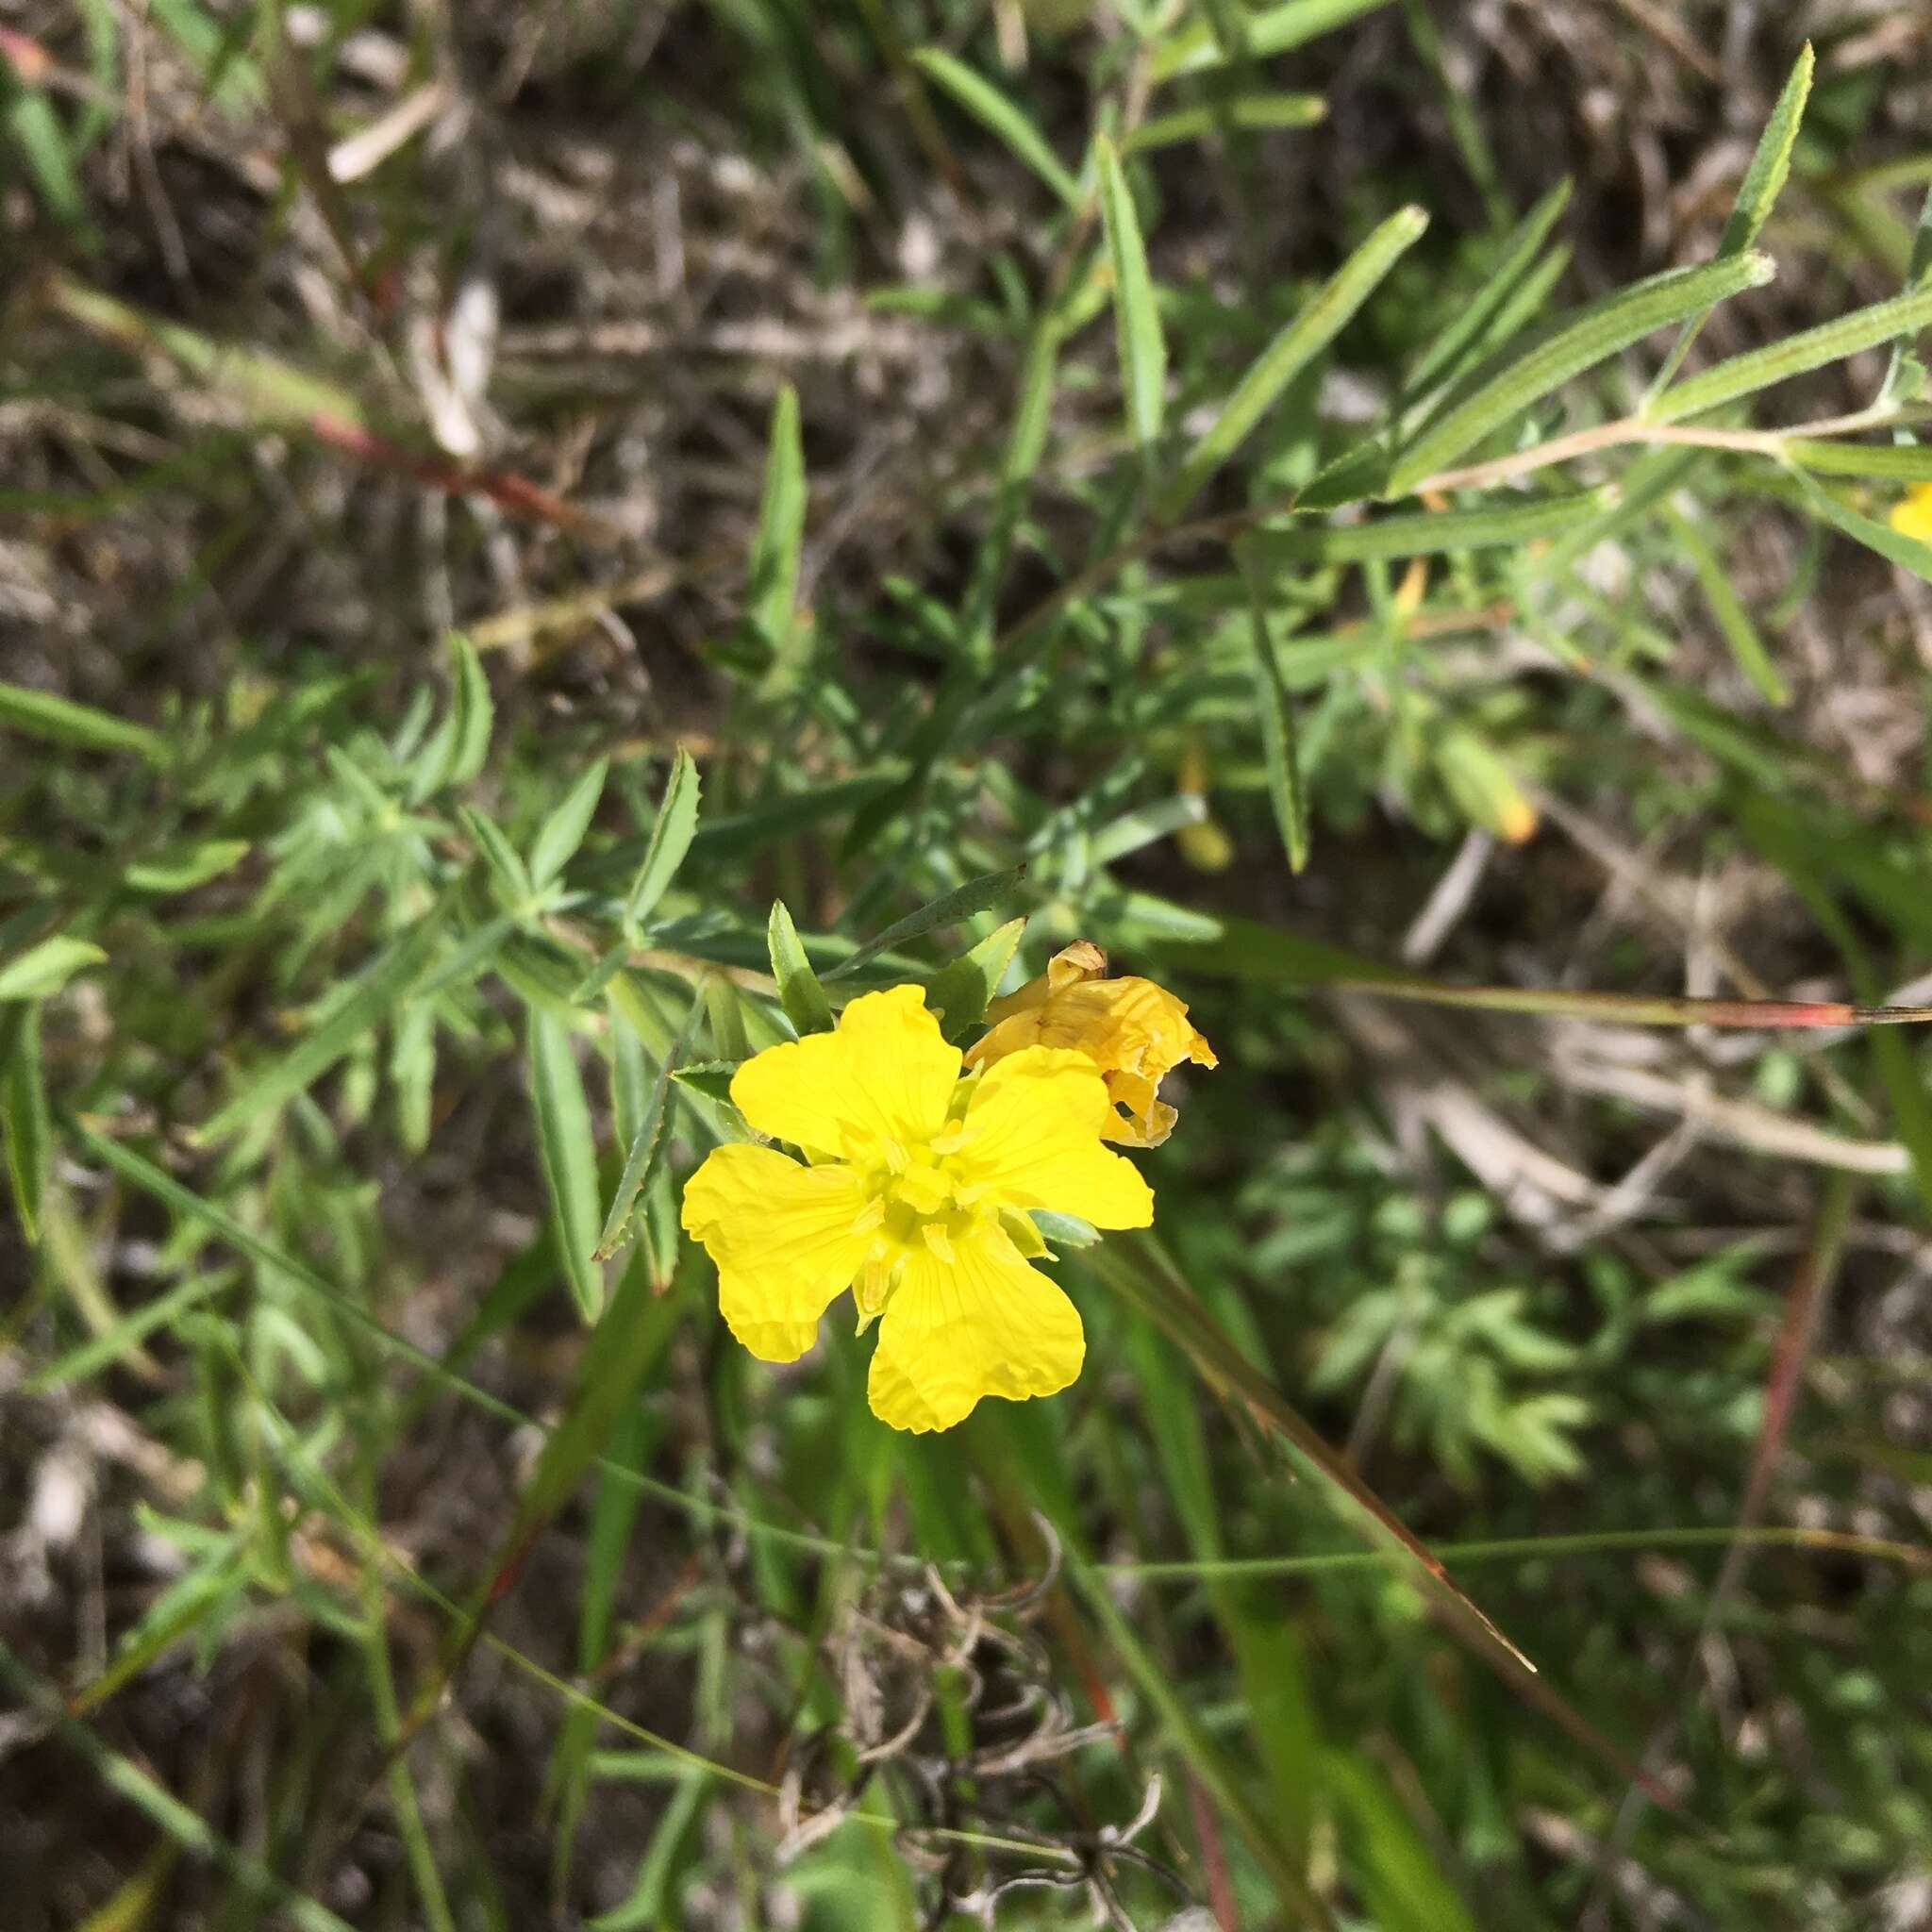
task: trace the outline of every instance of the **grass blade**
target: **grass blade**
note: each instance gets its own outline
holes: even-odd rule
[[[608,1215],[594,1246],[593,1260],[600,1263],[615,1254],[627,1238],[634,1205],[651,1172],[657,1157],[667,1107],[670,1078],[688,1048],[704,1004],[702,993],[696,993],[675,1042],[662,1058],[641,1110],[625,1165]]]
[[[942,48],[915,49],[910,58],[917,67],[1007,145],[1016,157],[1035,172],[1070,209],[1078,210],[1084,198],[1079,184],[1062,165],[1039,129],[1001,91]]]
[[[1808,40],[1803,46],[1772,113],[1740,187],[1738,196],[1720,239],[1716,259],[1738,256],[1752,246],[1761,231],[1785,183],[1811,85],[1816,57]],[[1707,309],[1688,319],[1648,393],[1653,400],[1667,389],[1709,315]]]
[[[1255,132],[1310,127],[1326,118],[1326,102],[1319,93],[1270,92],[1239,96],[1229,101],[1199,105],[1151,118],[1123,135],[1119,148],[1122,157],[1133,157],[1179,143],[1206,139],[1224,127]]]
[[[1717,363],[1660,396],[1643,412],[1648,421],[1669,424],[1719,408],[1774,384],[1932,325],[1932,288],[1928,286],[1854,311],[1765,347]]]
[[[1350,526],[1296,525],[1286,529],[1258,531],[1247,541],[1256,561],[1266,564],[1345,564],[1490,547],[1515,547],[1541,539],[1561,535],[1603,511],[1612,500],[1607,490],[1593,490],[1464,511],[1403,513]]]
[[[1252,60],[1289,51],[1388,4],[1388,0],[1283,0],[1283,4],[1265,7],[1250,14],[1246,24],[1246,58]],[[1228,57],[1215,37],[1210,21],[1197,18],[1159,44],[1153,62],[1154,79],[1161,80],[1223,65]]]
[[[830,1005],[797,935],[791,917],[782,900],[774,900],[768,922],[768,947],[784,1010],[800,1034],[832,1030],[834,1022]]]
[[[595,1321],[603,1304],[603,1277],[594,1254],[598,1245],[598,1192],[595,1149],[588,1103],[565,1017],[549,1007],[527,1008],[527,1056],[541,1164],[550,1198],[558,1252],[578,1312],[587,1323]]]
[[[1790,703],[1790,694],[1722,561],[1701,526],[1674,509],[1667,509],[1666,521],[1698,579],[1707,606],[1740,668],[1770,704],[1782,708]]]
[[[1164,402],[1166,346],[1132,195],[1113,144],[1103,135],[1095,140],[1095,153],[1101,208],[1112,274],[1119,356],[1130,425],[1147,463],[1153,463],[1160,433]]]
[[[25,1004],[12,1024],[0,1074],[0,1137],[4,1137],[9,1180],[22,1232],[29,1244],[37,1244],[49,1168],[51,1130],[42,1066],[40,1031],[41,1009],[38,1001]]]
[[[318,1024],[296,1046],[244,1081],[240,1090],[193,1136],[205,1145],[225,1138],[305,1091],[396,1007],[425,974],[443,936],[449,895],[441,904],[388,945],[338,997],[330,1001]]]
[[[1163,522],[1178,517],[1209,476],[1249,435],[1289,384],[1335,338],[1401,257],[1425,231],[1429,219],[1422,208],[1409,205],[1382,223],[1290,325],[1281,330],[1241,378],[1217,418],[1197,441],[1160,504],[1158,515]]]
[[[701,786],[695,762],[681,744],[677,747],[642,861],[628,892],[623,917],[625,931],[635,939],[677,873],[696,832]]]
[[[11,683],[0,682],[0,725],[41,740],[92,751],[130,753],[157,765],[167,761],[168,742],[158,733],[75,701]]]
[[[1291,873],[1299,874],[1307,864],[1310,845],[1308,817],[1291,701],[1281,675],[1258,588],[1251,572],[1243,571],[1248,590],[1257,694],[1260,713],[1270,799]]]
[[[37,1000],[55,994],[76,974],[106,961],[108,956],[96,944],[58,933],[37,942],[0,966],[0,1001]]]
[[[1771,279],[1775,270],[1768,258],[1753,251],[1726,261],[1663,273],[1618,291],[1535,332],[1529,340],[1503,349],[1466,378],[1461,393],[1426,425],[1392,467],[1387,493],[1400,497],[1567,382],[1659,328]]]
[[[808,497],[804,467],[798,398],[794,387],[782,383],[773,408],[758,523],[753,542],[748,599],[750,619],[770,655],[762,687],[769,696],[792,688],[802,668],[797,659],[800,641],[809,640],[799,621],[796,608]]]

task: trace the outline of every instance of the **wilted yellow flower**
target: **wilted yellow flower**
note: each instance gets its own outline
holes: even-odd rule
[[[1008,1056],[1041,1046],[1072,1049],[1087,1056],[1102,1071],[1109,1099],[1126,1114],[1113,1113],[1105,1137],[1127,1146],[1153,1147],[1167,1140],[1176,1117],[1175,1108],[1156,1097],[1162,1077],[1184,1059],[1211,1069],[1219,1062],[1206,1040],[1188,1021],[1186,1004],[1154,982],[1139,977],[1106,978],[1106,957],[1091,941],[1076,941],[1054,957],[1044,974],[987,1009],[991,1030],[967,1052],[969,1066],[992,1065]]]
[[[685,1187],[681,1223],[717,1265],[722,1313],[734,1335],[759,1359],[791,1362],[811,1346],[820,1318],[842,1289],[854,1287],[862,1330],[877,1318],[881,1327],[868,1379],[871,1407],[889,1425],[919,1432],[954,1426],[988,1393],[1017,1400],[1056,1392],[1076,1378],[1085,1352],[1081,1321],[1070,1299],[1029,1261],[1048,1252],[1026,1210],[1055,1209],[1109,1229],[1150,1225],[1154,1197],[1133,1164],[1102,1144],[1112,1108],[1094,1063],[1079,1053],[1035,1046],[975,1076],[962,1077],[962,1053],[945,1041],[919,986],[905,985],[852,1000],[835,1028],[771,1048],[745,1061],[732,1080],[731,1098],[753,1128],[801,1148],[804,1163],[769,1145],[727,1144],[711,1152]]]
[[[1921,541],[1932,545],[1932,483],[1921,483],[1890,509],[1889,520],[1891,529]]]

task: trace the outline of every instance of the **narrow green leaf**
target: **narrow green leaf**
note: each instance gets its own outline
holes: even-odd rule
[[[98,246],[98,233],[91,219],[68,136],[44,92],[20,83],[11,65],[0,55],[0,116],[26,163],[47,209],[90,251]]]
[[[450,641],[455,665],[453,698],[454,742],[446,781],[452,788],[468,785],[480,774],[487,758],[493,725],[494,710],[491,688],[479,656],[470,640],[460,633],[451,633]]]
[[[1694,571],[1710,611],[1740,667],[1769,703],[1781,707],[1789,704],[1789,691],[1777,673],[1749,614],[1732,584],[1723,563],[1702,528],[1689,518],[1673,509],[1667,511],[1667,521],[1680,550]]]
[[[1932,444],[1867,444],[1793,437],[1784,446],[1788,458],[1803,468],[1815,473],[1906,482],[1932,482]]]
[[[1815,60],[1808,40],[1803,46],[1758,142],[1720,240],[1717,259],[1739,256],[1756,242],[1785,183],[1811,85]],[[1666,391],[1708,316],[1708,308],[1688,318],[1648,392],[1653,399]]]
[[[1188,142],[1203,140],[1228,126],[1244,131],[1265,131],[1308,127],[1320,124],[1327,115],[1326,102],[1319,93],[1270,92],[1239,96],[1229,101],[1204,104],[1152,117],[1122,136],[1120,154],[1130,158]]]
[[[525,862],[500,826],[479,807],[465,805],[458,808],[458,816],[489,870],[499,898],[508,909],[520,910],[533,898],[536,888]]]
[[[9,683],[0,682],[0,724],[35,738],[93,751],[131,753],[158,765],[167,760],[167,742],[159,734],[72,700]]]
[[[327,1008],[314,1028],[293,1047],[244,1080],[239,1091],[197,1131],[195,1138],[206,1144],[220,1141],[305,1091],[393,1009],[425,974],[443,937],[450,898],[445,899],[403,934],[392,940]]]
[[[731,1081],[742,1061],[715,1059],[675,1068],[674,1075],[680,1085],[712,1101],[728,1101]]]
[[[1351,563],[1489,547],[1515,547],[1536,540],[1560,535],[1603,511],[1613,499],[1608,488],[1553,496],[1527,497],[1507,505],[1461,511],[1403,513],[1352,525],[1320,526],[1304,524],[1255,532],[1244,546],[1261,564]]]
[[[1263,7],[1249,15],[1246,25],[1246,57],[1254,60],[1291,50],[1383,6],[1389,0],[1284,0],[1284,4]],[[1158,81],[1223,65],[1228,57],[1215,38],[1209,21],[1197,18],[1158,45],[1153,64],[1153,77]]]
[[[1854,311],[1765,347],[1719,362],[1665,392],[1644,411],[1648,420],[1665,425],[1727,405],[1774,384],[1932,325],[1932,286]]]
[[[622,919],[626,934],[639,934],[685,858],[697,826],[701,787],[696,764],[682,745],[678,745],[641,864],[631,885]]]
[[[1158,515],[1164,521],[1178,517],[1211,475],[1249,435],[1290,383],[1341,331],[1400,258],[1424,233],[1429,217],[1413,205],[1400,210],[1380,225],[1290,325],[1281,330],[1242,377],[1212,425],[1201,435],[1162,500]]]
[[[1494,268],[1473,301],[1464,306],[1422,354],[1404,385],[1408,393],[1418,396],[1440,379],[1452,382],[1460,372],[1461,359],[1475,347],[1528,275],[1551,232],[1567,205],[1572,190],[1571,180],[1566,176],[1540,199],[1508,237]]]
[[[1932,582],[1932,546],[1860,513],[1801,472],[1794,472],[1808,506],[1829,525],[1897,565]]]
[[[1914,228],[1904,277],[1903,292],[1910,292],[1932,284],[1932,187],[1927,187]],[[1908,355],[1908,344],[1902,340],[1894,344],[1877,401],[1887,404],[1924,393],[1924,366]]]
[[[40,1031],[41,1009],[38,1002],[28,1002],[15,1018],[7,1040],[4,1068],[0,1066],[0,1136],[4,1136],[8,1174],[21,1229],[29,1245],[38,1242],[49,1167],[51,1132],[42,1065]]]
[[[128,1355],[144,1337],[156,1329],[172,1325],[179,1316],[235,1285],[241,1277],[241,1270],[232,1266],[190,1276],[166,1292],[143,1303],[28,1377],[23,1387],[30,1393],[51,1392]]]
[[[967,1029],[978,1024],[1009,966],[1026,924],[1024,915],[1000,925],[931,977],[927,984],[926,1006],[941,1016],[945,1037],[957,1042]]]
[[[762,683],[768,695],[792,688],[804,667],[798,660],[798,643],[809,636],[798,621],[796,607],[808,497],[804,467],[798,399],[795,388],[787,382],[780,386],[773,409],[759,518],[752,550],[748,607],[751,620],[769,654],[769,666]]]
[[[924,48],[913,51],[910,58],[923,72],[999,139],[1046,183],[1070,209],[1078,209],[1083,199],[1079,185],[1059,161],[1044,137],[1024,112],[999,90],[948,52],[938,48]]]
[[[603,1304],[603,1277],[595,1257],[599,1238],[596,1156],[589,1108],[566,1018],[553,1008],[532,1005],[526,1009],[529,1074],[541,1163],[551,1203],[558,1247],[579,1315],[588,1323],[595,1322]]]
[[[884,929],[824,976],[830,980],[852,974],[876,958],[909,940],[989,908],[1009,895],[1028,870],[1023,865],[972,878]]]
[[[528,863],[532,881],[539,891],[558,877],[581,845],[601,797],[608,771],[608,759],[600,758],[591,765],[547,817],[533,844]]]
[[[232,869],[250,850],[249,841],[228,840],[193,841],[128,866],[123,879],[134,890],[162,893],[187,892]]]
[[[1447,791],[1472,824],[1512,843],[1521,843],[1534,834],[1538,822],[1537,812],[1511,768],[1484,736],[1467,725],[1449,724],[1433,734],[1429,749]]]
[[[1113,144],[1103,134],[1094,141],[1100,201],[1113,278],[1119,359],[1131,427],[1144,458],[1151,465],[1158,443],[1164,405],[1166,347],[1133,198]]]
[[[792,919],[782,900],[774,900],[769,919],[767,941],[773,969],[785,1012],[800,1034],[831,1030],[835,1023],[829,1003],[798,938]]]
[[[448,634],[452,656],[452,689],[449,708],[412,766],[409,799],[417,805],[446,789],[459,789],[474,781],[486,760],[493,721],[493,699],[478,654],[466,636],[455,631]]]
[[[641,1107],[622,1174],[595,1246],[594,1257],[599,1263],[616,1253],[628,1237],[634,1203],[649,1176],[658,1153],[671,1079],[694,1033],[698,1016],[705,1009],[702,995],[695,993],[678,1038],[661,1062]]]
[[[1667,272],[1617,291],[1534,332],[1528,340],[1506,346],[1473,373],[1397,459],[1390,477],[1388,494],[1402,495],[1581,373],[1616,355],[1653,331],[1772,278],[1774,265],[1762,254],[1749,253],[1729,260]]]
[[[58,934],[42,941],[0,965],[0,1001],[42,999],[57,992],[77,973],[105,961],[108,956],[102,948],[91,942]]]
[[[1251,574],[1243,572],[1248,585],[1256,687],[1260,717],[1271,803],[1291,873],[1299,874],[1306,866],[1309,851],[1309,825],[1291,701],[1282,678],[1259,589]]]

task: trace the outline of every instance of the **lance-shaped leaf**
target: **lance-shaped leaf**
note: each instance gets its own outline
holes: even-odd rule
[[[1402,495],[1566,383],[1659,328],[1772,278],[1775,268],[1766,256],[1751,251],[1733,259],[1662,273],[1555,321],[1524,341],[1506,346],[1470,375],[1395,461],[1388,484],[1389,495]]]
[[[701,785],[695,762],[682,745],[678,745],[642,861],[626,896],[623,918],[625,933],[638,936],[675,874],[691,846],[697,825]]]
[[[1724,360],[1677,385],[1648,406],[1645,419],[1661,424],[1674,423],[1726,405],[1772,385],[1901,337],[1908,337],[1932,325],[1932,286],[1867,307],[1760,349]]]
[[[154,763],[165,762],[168,742],[158,733],[72,700],[14,684],[0,682],[0,725],[38,739],[91,751],[129,753]]]
[[[830,1005],[799,939],[791,916],[781,899],[774,901],[768,924],[768,949],[783,1008],[799,1034],[831,1030],[835,1023]]]
[[[1739,256],[1756,242],[1785,183],[1811,84],[1815,61],[1811,43],[1805,43],[1760,138],[1719,242],[1717,258]],[[1653,398],[1667,389],[1709,314],[1707,308],[1688,319],[1650,390]]]
[[[941,1016],[945,1037],[957,1042],[965,1031],[979,1022],[1008,968],[1025,926],[1024,917],[1004,923],[931,977],[927,984],[926,1005]]]
[[[1283,327],[1243,376],[1214,421],[1196,442],[1160,503],[1158,514],[1163,522],[1178,517],[1211,475],[1245,440],[1289,385],[1334,339],[1402,256],[1424,232],[1429,219],[1420,207],[1404,208],[1380,225],[1288,326]]]
[[[893,924],[862,945],[824,976],[830,980],[846,976],[906,941],[993,906],[1009,894],[1024,875],[1027,868],[1023,865],[972,878]]]
[[[529,1078],[541,1164],[550,1199],[558,1252],[578,1312],[587,1323],[595,1321],[604,1303],[604,1282],[595,1254],[599,1243],[598,1195],[595,1147],[582,1076],[572,1049],[569,1024],[561,1013],[549,1006],[531,1005],[526,1011]]]
[[[1418,358],[1404,386],[1408,394],[1420,396],[1439,381],[1453,381],[1460,373],[1464,358],[1474,351],[1528,276],[1570,197],[1572,183],[1566,176],[1541,198],[1507,238],[1494,268],[1472,301],[1462,307]]]
[[[581,845],[601,797],[608,769],[608,760],[600,758],[591,766],[546,818],[532,845],[528,865],[532,882],[540,890],[557,878]]]
[[[1259,8],[1249,14],[1245,25],[1245,58],[1257,59],[1290,51],[1387,4],[1389,0],[1281,0],[1281,4]],[[1153,78],[1160,80],[1222,65],[1230,56],[1214,32],[1211,20],[1197,16],[1158,46],[1153,64]]]
[[[4,1137],[7,1165],[21,1229],[29,1244],[38,1241],[48,1173],[51,1132],[42,1066],[39,1002],[24,1004],[10,1027],[0,1031],[5,1041],[4,1064],[0,1064],[0,1137]]]
[[[917,49],[910,58],[924,74],[999,139],[1046,183],[1069,208],[1078,208],[1083,198],[1079,185],[1060,162],[1040,129],[1007,95],[953,55],[940,48]]]
[[[1143,457],[1151,463],[1158,441],[1163,411],[1166,367],[1165,342],[1132,195],[1113,144],[1104,135],[1096,138],[1095,152],[1101,208],[1112,274],[1119,359],[1129,422]]]
[[[1494,507],[1457,511],[1403,513],[1352,525],[1324,526],[1302,522],[1287,528],[1259,530],[1247,540],[1246,551],[1260,564],[1352,563],[1481,548],[1512,547],[1565,533],[1606,508],[1613,499],[1607,488],[1503,503]]]
[[[0,964],[0,1001],[37,1000],[55,994],[77,973],[106,961],[108,954],[94,943],[58,933],[42,940]]]
[[[752,551],[748,606],[751,621],[770,656],[762,688],[770,695],[791,689],[802,669],[799,646],[808,636],[799,622],[796,608],[808,498],[797,393],[790,383],[781,385],[773,408],[759,518]]]
[[[601,1262],[613,1255],[627,1238],[634,1205],[652,1171],[659,1147],[671,1076],[687,1050],[703,1006],[702,994],[695,994],[679,1035],[659,1064],[658,1073],[640,1108],[624,1171],[596,1244],[594,1258]]]

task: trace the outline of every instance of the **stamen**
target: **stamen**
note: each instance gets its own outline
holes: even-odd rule
[[[849,1231],[855,1234],[869,1232],[884,1224],[886,1206],[883,1196],[873,1196],[854,1219]]]
[[[956,1264],[956,1255],[949,1236],[942,1224],[935,1221],[928,1221],[922,1224],[920,1231],[924,1242],[938,1259],[948,1265]]]

